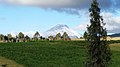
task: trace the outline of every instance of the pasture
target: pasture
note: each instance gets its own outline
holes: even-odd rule
[[[84,63],[86,59],[86,47],[87,43],[84,41],[42,41],[38,42],[34,42],[20,43],[0,43],[0,56],[1,56],[14,61],[19,64],[24,66],[25,67],[84,67]],[[119,65],[120,59],[119,60],[120,56],[120,45],[118,40],[116,44],[116,42],[108,42],[112,45],[110,45],[112,52],[112,59],[111,63],[112,61],[111,67],[120,67],[120,63]],[[0,60],[1,62],[1,58]]]

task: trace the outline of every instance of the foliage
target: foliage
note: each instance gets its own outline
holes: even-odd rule
[[[25,42],[24,36],[25,37],[23,33],[21,31],[18,35],[18,42]],[[16,36],[16,38],[17,38],[17,37]]]
[[[61,40],[61,34],[59,32],[55,37],[56,40]]]
[[[21,31],[18,35],[18,38],[22,39],[23,37],[24,39],[24,35]]]
[[[68,38],[69,37],[67,33],[65,31],[62,36],[64,38]]]
[[[48,40],[53,40],[54,38],[52,35],[48,37],[50,39]]]
[[[3,42],[25,42],[32,41],[36,42],[44,40],[71,40],[66,32],[65,31],[61,37],[61,34],[59,33],[55,36],[56,37],[50,36],[47,38],[40,36],[39,32],[36,32],[33,37],[34,38],[30,38],[27,34],[26,36],[21,32],[17,35],[15,36],[17,37],[12,37],[12,35],[11,34],[7,34],[7,36],[5,35],[0,34],[0,41]]]
[[[8,37],[6,36],[4,36],[4,41],[7,42],[8,42]]]
[[[36,41],[37,40],[41,37],[40,36],[39,32],[36,32],[33,37]]]
[[[86,39],[84,40],[88,39],[88,34],[85,30],[83,37]]]
[[[11,34],[7,34],[8,40],[8,42],[12,42],[12,40],[13,38]]]
[[[9,39],[13,37],[12,36],[11,34],[7,34],[7,36]]]
[[[34,34],[34,38],[39,38],[40,36],[39,32],[37,32]]]
[[[27,35],[26,34],[25,39],[27,42],[30,41],[30,37]]]
[[[0,34],[0,41],[4,40],[4,35],[2,34]]]
[[[88,33],[89,37],[88,39],[89,43],[88,48],[88,61],[86,63],[86,67],[108,67],[111,57],[111,54],[110,49],[106,41],[107,34],[106,30],[103,26],[106,24],[104,22],[103,24],[103,19],[101,15],[100,17],[100,8],[98,6],[97,0],[93,0],[93,4],[92,2],[91,7],[89,10],[91,19],[90,20],[91,24],[92,25],[88,26]]]
[[[69,40],[70,38],[67,33],[68,32],[64,32],[62,36],[62,39],[65,40]]]

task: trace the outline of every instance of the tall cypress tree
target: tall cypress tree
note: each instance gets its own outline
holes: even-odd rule
[[[111,55],[110,48],[108,44],[107,43],[107,38],[106,40],[107,34],[106,28],[104,28],[105,23],[103,23],[103,19],[101,15],[100,17],[100,8],[98,7],[99,5],[97,1],[98,0],[91,0],[93,1],[91,5],[91,8],[89,9],[91,20],[90,18],[90,22],[91,24],[87,27],[89,38],[87,39],[89,43],[89,44],[87,48],[88,48],[88,59],[86,63],[86,67],[108,67],[109,63],[110,63]]]

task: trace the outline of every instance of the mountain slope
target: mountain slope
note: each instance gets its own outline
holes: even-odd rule
[[[117,34],[108,35],[111,37],[120,37],[120,33],[115,33]]]
[[[60,25],[57,25],[53,27],[45,32],[45,36],[47,36],[47,37],[51,35],[54,36],[58,33],[61,33],[61,36],[64,32],[68,32],[66,33],[68,34],[70,38],[77,38],[81,36],[80,34],[75,31],[71,29],[66,25],[58,24]]]

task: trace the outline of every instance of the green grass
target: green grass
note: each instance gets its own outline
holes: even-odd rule
[[[21,65],[12,60],[10,60],[6,58],[0,56],[0,66],[1,67],[1,65],[6,65],[8,67],[25,67]]]
[[[120,67],[120,43],[113,43],[115,44],[111,44],[112,56],[112,67]]]
[[[76,67],[83,66],[83,63],[85,59],[84,54],[85,56],[85,47],[83,46],[84,42],[78,43],[80,42],[74,41],[76,42],[71,42],[65,41],[67,42],[59,41],[46,42],[42,41],[44,42],[39,42],[23,43],[11,43],[1,44],[0,47],[0,55],[16,61],[16,62],[25,66],[26,67]]]
[[[84,67],[84,62],[86,58],[85,55],[86,57],[86,48],[85,46],[87,43],[83,41],[40,41],[42,42],[37,42],[21,43],[1,43],[0,46],[0,56],[2,56],[15,61],[20,64],[24,65],[26,67]],[[110,66],[115,67],[120,67],[120,63],[119,65],[120,59],[119,59],[120,57],[120,45],[117,45],[118,47],[111,45],[111,49],[113,54],[112,57],[112,65]]]

